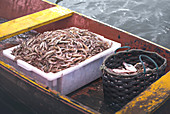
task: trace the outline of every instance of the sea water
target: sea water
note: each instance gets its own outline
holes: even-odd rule
[[[58,4],[62,6],[73,10],[91,17],[119,28],[134,34],[141,37],[149,40],[161,45],[170,49],[170,12],[170,0],[70,0],[63,0],[58,3]],[[47,0],[53,2],[58,1],[56,0]]]

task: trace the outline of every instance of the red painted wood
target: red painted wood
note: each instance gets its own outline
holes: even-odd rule
[[[49,4],[41,0],[0,0],[0,17],[10,20],[13,19],[26,15],[37,12],[38,11],[40,11],[54,6],[56,5]]]

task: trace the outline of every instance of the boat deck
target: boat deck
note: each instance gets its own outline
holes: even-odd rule
[[[105,105],[104,98],[103,90],[102,79],[100,78],[96,80],[77,90],[67,95],[69,97],[89,107],[101,113],[106,114],[114,113],[117,111],[115,111],[109,107],[108,107],[106,103]]]

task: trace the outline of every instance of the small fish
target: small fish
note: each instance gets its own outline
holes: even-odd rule
[[[144,69],[142,67],[140,70],[139,68],[137,72],[140,73],[144,72]],[[149,71],[153,70],[152,69],[148,67],[146,68],[146,72]]]
[[[128,70],[127,70],[123,68],[124,69],[114,69],[110,70],[112,71],[119,74],[131,74],[135,72]]]
[[[61,30],[49,31],[45,32],[41,34],[37,34],[37,35],[24,42],[21,43],[20,47],[17,47],[19,48],[13,50],[12,53],[16,58],[15,60],[18,59],[18,58],[30,63],[32,65],[40,69],[45,72],[57,72],[76,65],[85,60],[111,47],[108,43],[101,40],[99,36],[85,29],[80,29],[75,27],[71,27],[71,28]],[[41,65],[37,64],[41,62]],[[57,67],[54,66],[57,65]]]
[[[123,64],[126,70],[128,70],[132,72],[137,72],[137,69],[131,64],[130,64],[123,62]]]
[[[142,69],[143,67],[142,63],[140,61],[139,63],[137,63],[133,66],[137,69]],[[149,65],[145,63],[147,62],[143,62],[143,63],[145,66],[146,67]]]

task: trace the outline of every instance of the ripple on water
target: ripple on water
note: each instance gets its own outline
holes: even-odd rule
[[[168,45],[170,42],[170,31],[169,33],[170,25],[170,4],[169,0],[87,0],[72,0],[71,2],[68,0],[64,0],[59,3],[59,5],[60,5],[71,9],[102,21],[111,25],[115,26],[132,33],[144,38],[152,41],[164,46],[170,49],[170,45]]]

